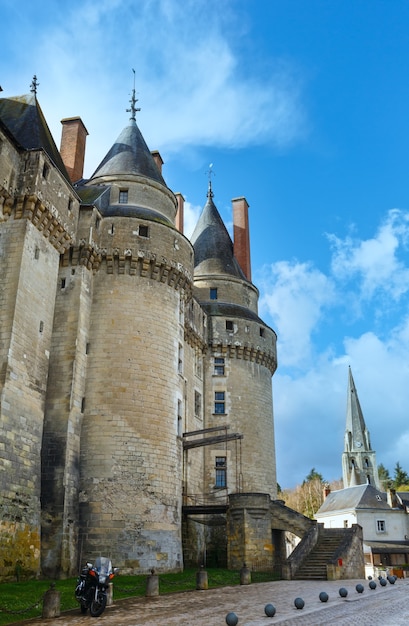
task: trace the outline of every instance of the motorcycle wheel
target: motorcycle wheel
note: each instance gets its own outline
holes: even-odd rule
[[[92,617],[96,617],[100,616],[103,612],[106,606],[107,602],[107,597],[106,592],[102,591],[98,591],[97,595],[97,599],[93,598],[90,605],[90,613]]]

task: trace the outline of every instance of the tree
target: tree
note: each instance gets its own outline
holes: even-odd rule
[[[378,474],[380,482],[384,491],[386,491],[392,487],[393,482],[390,476],[389,470],[382,464],[378,464]]]
[[[407,472],[402,469],[399,462],[397,462],[394,470],[393,489],[397,489],[402,486],[409,485],[409,476]]]
[[[324,499],[323,490],[325,482],[322,475],[313,468],[311,470],[304,480],[302,484],[291,490],[286,490],[282,493],[287,506],[301,513],[307,517],[313,519],[315,514],[322,504]]]

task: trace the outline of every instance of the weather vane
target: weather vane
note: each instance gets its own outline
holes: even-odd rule
[[[131,103],[131,107],[128,109],[126,109],[126,111],[131,113],[130,121],[131,120],[132,120],[136,122],[136,112],[138,112],[142,109],[136,107],[136,102],[139,100],[135,98],[135,71],[132,67],[132,69],[134,76],[133,88],[132,92],[132,96],[129,102]]]
[[[206,173],[208,177],[208,191],[207,196],[209,197],[213,197],[212,185],[212,181],[211,177],[216,175],[215,174],[215,173],[212,168],[213,168],[213,163],[209,163],[209,168]]]
[[[37,88],[39,85],[38,81],[37,80],[37,76],[35,75],[34,74],[32,82],[30,86],[30,89],[32,93],[37,94]]]

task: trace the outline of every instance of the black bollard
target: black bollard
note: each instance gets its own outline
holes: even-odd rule
[[[246,563],[244,563],[243,566],[240,571],[240,585],[246,585],[251,584],[251,573],[250,569],[246,566]]]
[[[47,618],[56,617],[60,617],[60,592],[55,589],[55,583],[51,583],[50,587],[45,593],[43,597],[43,601],[42,618],[46,619]]]
[[[146,585],[146,591],[145,596],[148,597],[155,597],[159,595],[159,579],[158,575],[155,574],[155,570],[153,569],[152,568],[151,573],[147,578]]]

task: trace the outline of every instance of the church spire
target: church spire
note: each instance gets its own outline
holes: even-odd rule
[[[369,483],[380,490],[380,486],[376,461],[376,454],[371,447],[369,431],[366,426],[352,374],[351,368],[349,366],[348,377],[347,406],[344,452],[342,457],[344,489],[359,484],[364,484]]]

